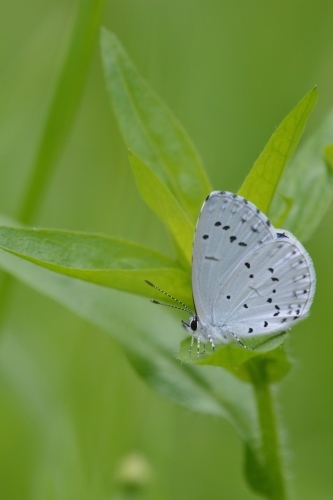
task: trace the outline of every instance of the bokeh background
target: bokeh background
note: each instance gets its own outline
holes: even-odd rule
[[[230,424],[214,418],[193,414],[154,394],[138,377],[114,340],[64,308],[20,283],[16,283],[1,326],[0,385],[0,498],[5,499],[115,499],[115,477],[122,461],[135,452],[152,472],[145,498],[159,499],[258,499],[247,487],[242,476],[242,444]],[[237,190],[276,126],[308,90],[318,83],[319,100],[305,133],[309,136],[333,105],[333,44],[332,33],[333,3],[328,0],[232,1],[222,0],[107,0],[103,24],[117,34],[143,76],[172,109],[188,131],[200,153],[215,189]],[[126,149],[109,106],[97,40],[83,94],[68,138],[33,224],[37,226],[99,232],[132,240],[160,250],[170,251],[171,245],[161,224],[140,199],[129,166]],[[0,0],[0,212],[14,217],[22,198],[79,2],[72,0]],[[310,319],[294,329],[287,345],[296,364],[279,389],[279,411],[290,453],[288,457],[296,499],[333,499],[332,462],[333,458],[332,347],[332,246],[333,240],[332,205],[307,247],[313,258],[318,278],[318,288]],[[159,314],[153,306],[150,314]]]

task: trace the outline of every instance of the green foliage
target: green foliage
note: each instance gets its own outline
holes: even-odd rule
[[[155,173],[141,160],[132,153],[130,153],[130,161],[136,180],[138,188],[142,197],[147,204],[158,216],[166,226],[181,250],[189,265],[191,261],[192,241],[194,227],[190,220],[167,185],[163,183]]]
[[[101,48],[106,81],[112,105],[125,141],[131,151],[151,168],[163,183],[167,185],[195,224],[198,213],[203,201],[211,190],[209,181],[195,148],[182,127],[164,103],[152,92],[139,75],[115,35],[104,29],[101,36]]]
[[[288,166],[277,189],[269,214],[274,224],[279,227],[284,227],[290,230],[299,238],[304,241],[309,239],[321,220],[332,200],[333,192],[332,145],[333,113],[330,113],[314,133],[301,146]]]
[[[190,410],[225,418],[235,427],[244,443],[246,476],[253,489],[268,498],[287,499],[271,385],[281,380],[288,372],[290,364],[283,349],[278,346],[285,337],[281,335],[252,351],[233,346],[224,346],[204,356],[189,355],[189,338],[182,343],[178,361],[174,356],[176,343],[181,334],[174,319],[162,309],[158,319],[149,316],[151,303],[134,295],[152,296],[152,291],[143,281],[148,279],[189,304],[191,295],[189,266],[194,225],[203,201],[210,190],[209,181],[196,152],[185,132],[169,110],[141,79],[116,37],[104,29],[101,40],[105,77],[112,104],[124,138],[130,150],[130,161],[142,198],[166,226],[181,257],[177,260],[132,243],[98,235],[53,230],[6,227],[0,227],[0,264],[6,271],[42,293],[52,298],[113,336],[124,349],[136,370],[153,389]],[[288,228],[297,228],[296,233],[306,236],[305,223],[309,218],[312,232],[332,196],[332,150],[328,147],[323,157],[323,133],[315,141],[316,148],[309,140],[306,161],[302,161],[305,153],[290,163],[285,175],[284,170],[294,151],[316,98],[315,88],[303,98],[277,129],[239,191],[267,213],[274,195],[278,205],[270,215],[277,218],[282,210]],[[34,178],[27,198],[40,194],[45,185]],[[316,159],[312,178],[309,173],[311,157]],[[58,123],[51,107],[49,120]],[[289,209],[285,209],[283,200],[290,200]],[[311,200],[305,203],[311,185]],[[45,137],[52,137],[46,128]],[[126,297],[119,290],[130,292]],[[306,211],[309,205],[314,214]]]
[[[213,354],[201,353],[198,357],[196,352],[190,352],[190,339],[185,339],[181,344],[178,359],[185,363],[193,363],[199,365],[210,365],[222,367],[228,370],[242,380],[250,383],[252,379],[248,368],[253,365],[253,361],[265,364],[266,374],[268,383],[276,383],[285,377],[289,372],[291,365],[283,349],[279,347],[274,349],[268,347],[266,352],[259,349],[249,350],[237,345],[217,346]],[[285,332],[274,338],[277,343],[283,341],[287,335]]]
[[[151,289],[144,283],[144,279],[156,280],[176,294],[178,290],[189,290],[189,277],[173,260],[154,251],[133,243],[119,240],[100,235],[54,230],[0,227],[0,247],[12,254],[58,273],[86,281],[145,296],[151,296]],[[191,295],[183,293],[182,298],[187,301],[191,301]]]
[[[256,161],[238,193],[252,202],[265,213],[268,213],[273,197],[279,184],[280,179],[286,166],[294,153],[305,126],[307,120],[317,100],[317,89],[315,88],[309,92],[287,116],[275,131],[269,140],[265,148]]]
[[[104,8],[105,0],[86,0],[79,5],[75,24],[69,45],[67,55],[60,73],[53,98],[41,137],[36,156],[30,176],[30,181],[18,212],[18,216],[21,222],[29,222],[43,196],[54,167],[67,139],[80,99],[95,42],[95,38],[100,24]]]

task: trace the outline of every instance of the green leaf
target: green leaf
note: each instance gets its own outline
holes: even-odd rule
[[[148,301],[130,294],[125,297],[122,293],[51,272],[6,252],[0,252],[0,266],[15,277],[55,300],[108,333],[122,345],[138,372],[152,388],[169,399],[193,411],[209,414],[225,418],[231,422],[250,448],[255,453],[258,437],[258,431],[253,394],[251,387],[225,371],[214,367],[200,367],[183,365],[173,357],[176,347],[183,332],[179,321],[162,308],[159,315],[150,314],[153,305]]]
[[[145,162],[164,184],[166,184],[190,217],[192,222],[196,221],[202,203],[211,190],[209,182],[198,155],[193,145],[183,128],[165,104],[155,95],[141,78],[115,35],[103,28],[101,36],[101,50],[106,82],[113,108],[125,141],[131,151]]]
[[[158,216],[167,227],[172,235],[189,263],[191,263],[192,249],[192,243],[194,231],[194,226],[174,196],[166,185],[161,182],[161,181],[147,165],[132,153],[130,153],[130,161],[140,193],[147,204]]]
[[[104,9],[105,0],[86,0],[78,3],[78,10],[67,52],[58,80],[45,123],[38,147],[29,183],[18,213],[18,219],[22,222],[29,222],[38,207],[58,158],[65,144],[81,97],[95,44],[96,37]]]
[[[8,227],[0,227],[0,248],[17,256],[58,273],[73,277],[82,280],[149,297],[158,295],[153,289],[147,286],[144,280],[150,280],[188,304],[192,303],[189,274],[180,269],[174,261],[167,257],[133,243],[119,240],[100,235],[55,230],[37,229],[28,229]]]
[[[280,365],[274,366],[262,361],[257,363],[261,356],[249,360],[249,373],[255,382],[255,392],[250,384],[246,383],[224,370],[213,366],[198,366],[182,364],[174,358],[175,349],[182,331],[180,324],[162,308],[159,315],[150,315],[151,306],[149,302],[130,294],[124,299],[123,293],[52,272],[7,252],[0,252],[0,266],[5,270],[32,287],[57,301],[110,334],[122,345],[133,365],[149,386],[171,400],[193,411],[214,415],[227,419],[237,430],[243,441],[246,452],[246,467],[249,482],[256,491],[264,491],[270,496],[283,481],[278,470],[277,444],[265,438],[267,433],[274,436],[274,422],[271,397],[267,381],[272,377],[268,371],[277,371],[277,379],[280,375]],[[274,469],[270,468],[270,462],[274,463]],[[254,375],[260,373],[264,373],[262,377]],[[258,485],[257,477],[262,478]],[[256,405],[257,399],[261,403]]]
[[[300,239],[304,241],[310,238],[322,218],[333,198],[333,148],[332,144],[333,134],[333,112],[331,112],[314,134],[301,146],[288,166],[278,187],[269,215],[274,223],[284,227],[292,232]],[[285,203],[288,199],[289,206]]]
[[[281,335],[276,335],[272,341],[258,349],[249,350],[235,344],[216,346],[214,353],[209,352],[201,353],[198,358],[195,348],[190,354],[190,348],[191,340],[188,338],[181,343],[178,359],[184,363],[219,366],[228,370],[242,380],[249,382],[252,380],[248,370],[248,362],[252,359],[258,358],[262,362],[266,364],[267,382],[272,383],[278,382],[287,375],[291,366],[282,347],[275,347],[284,341],[287,335],[284,331]]]
[[[252,202],[265,213],[267,214],[274,195],[281,177],[286,166],[293,154],[296,148],[305,126],[307,119],[315,104],[317,99],[317,89],[313,88],[298,104],[287,116],[272,135],[265,148],[256,161],[241,187],[238,193]]]

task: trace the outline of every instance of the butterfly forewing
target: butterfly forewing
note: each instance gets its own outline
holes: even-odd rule
[[[200,321],[205,324],[213,324],[218,308],[223,307],[218,314],[222,317],[230,308],[230,304],[225,304],[221,299],[221,292],[228,280],[233,281],[235,270],[238,266],[240,261],[246,261],[246,256],[252,254],[254,250],[268,242],[276,240],[276,232],[265,215],[256,208],[253,204],[234,194],[227,192],[212,192],[206,200],[202,208],[197,224],[193,248],[192,283],[195,306]],[[242,288],[242,282],[233,284],[237,288]]]

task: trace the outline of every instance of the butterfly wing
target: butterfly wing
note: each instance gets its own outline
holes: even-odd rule
[[[215,296],[213,308],[213,322],[218,325],[227,324],[229,330],[237,336],[242,338],[255,335],[277,333],[289,329],[294,322],[305,318],[309,311],[315,292],[315,272],[311,258],[299,241],[290,233],[285,230],[281,233],[277,230],[275,240],[266,242],[255,249],[241,260]]]
[[[223,322],[223,314],[227,313],[230,308],[230,304],[225,303],[221,295],[225,283],[233,280],[235,270],[241,261],[246,260],[247,255],[252,254],[254,250],[265,243],[272,242],[276,240],[276,232],[265,215],[261,212],[251,203],[237,195],[227,192],[219,192],[215,191],[210,194],[203,205],[198,221],[195,234],[193,248],[192,277],[192,285],[194,301],[198,317],[203,324],[212,324],[216,319]]]

